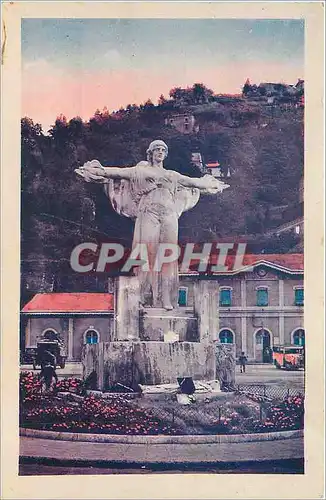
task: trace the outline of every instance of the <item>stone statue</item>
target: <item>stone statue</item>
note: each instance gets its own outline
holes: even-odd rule
[[[137,268],[140,285],[140,306],[164,307],[167,311],[177,306],[178,292],[178,261],[164,263],[159,271],[153,269],[158,249],[160,244],[177,245],[178,241],[178,219],[183,212],[192,208],[197,204],[201,193],[216,194],[223,191],[228,185],[209,175],[199,178],[191,178],[174,171],[168,171],[164,169],[163,162],[168,153],[168,147],[162,140],[154,140],[147,149],[147,161],[142,161],[133,167],[104,167],[96,160],[87,162],[80,168],[75,171],[88,182],[105,183],[104,189],[117,213],[136,220],[133,239],[133,249],[140,243],[147,246],[149,269]]]

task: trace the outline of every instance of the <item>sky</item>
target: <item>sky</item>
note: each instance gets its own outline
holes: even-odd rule
[[[300,20],[185,19],[22,19],[22,115],[32,118],[34,122],[41,123],[46,133],[58,115],[63,114],[69,119],[77,115],[87,120],[98,110],[107,107],[111,112],[132,103],[141,104],[149,98],[155,103],[161,94],[167,96],[171,88],[178,86],[185,87],[201,82],[218,93],[239,93],[247,77],[253,83],[272,81],[294,84],[300,78],[304,78],[304,22]]]

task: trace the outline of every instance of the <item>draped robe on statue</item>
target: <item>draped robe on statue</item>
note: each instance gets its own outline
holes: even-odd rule
[[[178,299],[178,262],[165,263],[159,272],[153,269],[158,248],[160,243],[178,245],[178,219],[183,212],[192,208],[197,204],[200,194],[199,189],[183,187],[178,181],[178,174],[172,171],[168,171],[151,165],[147,161],[142,161],[135,166],[130,180],[110,180],[104,187],[113,207],[117,213],[135,220],[135,225],[132,248],[139,244],[146,244],[148,254],[149,270],[144,270],[140,266],[135,268],[140,282],[140,295],[142,304],[160,307],[170,302],[173,307],[177,307]],[[146,178],[145,171],[154,168],[162,176],[155,180]]]

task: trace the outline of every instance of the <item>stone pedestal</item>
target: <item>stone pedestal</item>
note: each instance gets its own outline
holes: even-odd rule
[[[198,318],[198,329],[199,341],[207,343],[213,342],[216,338],[216,336],[218,331],[219,319],[218,286],[217,281],[198,280],[194,285],[194,299],[195,297],[194,309],[195,313]]]
[[[236,361],[234,344],[223,344],[216,342],[208,344],[196,342],[177,342],[173,343],[149,341],[118,341],[85,346],[82,359],[84,379],[94,372],[96,373],[97,383],[97,389],[104,391],[109,390],[118,383],[129,387],[135,383],[147,385],[171,383],[176,383],[178,377],[191,377],[195,380],[211,380],[218,379],[222,389],[234,389]]]
[[[98,390],[108,390],[118,383],[128,386],[135,383],[146,384],[154,384],[175,383],[178,377],[190,376],[195,380],[214,380],[218,371],[220,380],[227,381],[232,379],[232,366],[229,353],[222,349],[215,341],[218,330],[218,282],[200,279],[195,284],[195,300],[194,307],[176,308],[171,311],[155,308],[139,309],[139,285],[137,277],[119,277],[117,285],[115,309],[116,313],[114,342],[87,345],[83,354],[84,377],[96,371]]]
[[[207,345],[196,342],[178,342],[174,343],[160,342],[145,342],[122,341],[96,344],[86,346],[83,355],[84,376],[96,371],[99,390],[109,390],[118,383],[129,387],[135,383],[148,385],[153,384],[176,383],[178,377],[190,376],[195,380],[210,380],[215,378],[215,352],[213,344]]]
[[[135,340],[139,339],[139,312],[140,290],[138,278],[131,276],[120,276],[117,281],[115,297],[115,317],[114,340]]]
[[[140,340],[149,341],[164,341],[164,335],[175,333],[178,337],[179,341],[195,342],[199,341],[198,332],[198,321],[194,314],[194,310],[179,307],[170,312],[160,308],[146,308],[140,313],[139,328]]]

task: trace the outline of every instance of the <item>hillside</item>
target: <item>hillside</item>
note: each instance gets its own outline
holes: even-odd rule
[[[234,102],[197,104],[176,107],[167,102],[155,107],[150,101],[139,107],[134,105],[115,113],[98,112],[86,123],[78,118],[68,121],[59,117],[48,136],[43,134],[41,127],[28,118],[22,119],[22,273],[25,290],[55,289],[62,290],[84,290],[99,289],[106,280],[102,277],[77,277],[68,269],[71,249],[78,243],[86,241],[102,242],[112,239],[131,244],[133,225],[131,221],[116,214],[105,197],[100,186],[85,184],[74,175],[74,168],[95,157],[105,165],[133,165],[144,158],[146,149],[152,139],[161,138],[169,145],[169,155],[164,166],[192,176],[201,176],[200,172],[190,161],[192,151],[200,151],[206,158],[215,159],[231,171],[230,188],[219,196],[203,196],[195,208],[180,218],[179,238],[181,242],[191,241],[198,242],[216,241],[222,238],[231,241],[241,238],[249,242],[251,251],[288,252],[298,243],[294,237],[286,237],[276,241],[263,235],[276,223],[271,216],[272,208],[282,205],[298,206],[299,183],[303,173],[303,110],[294,106],[288,109],[277,108],[273,111],[265,105],[239,99]],[[170,125],[165,125],[165,119],[172,113],[191,112],[200,128],[198,132],[183,135]]]

